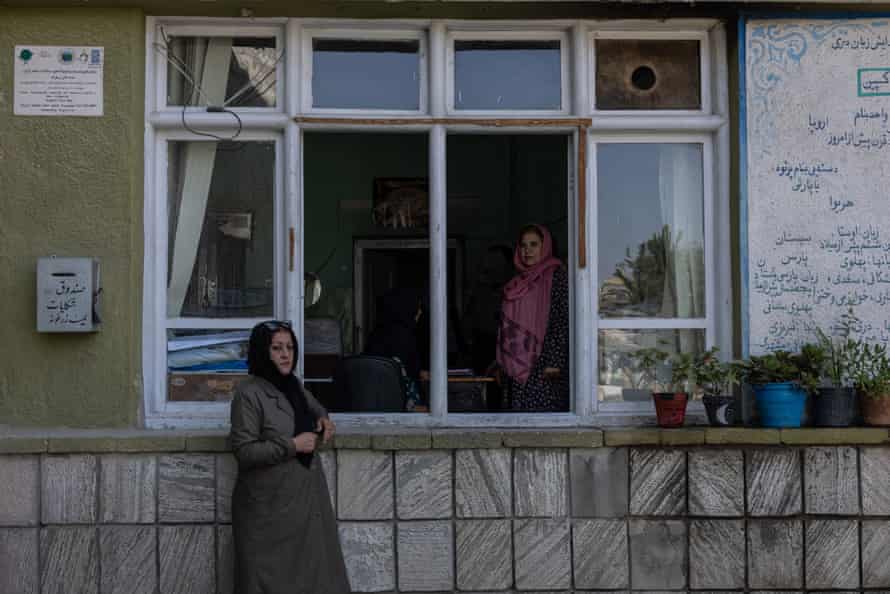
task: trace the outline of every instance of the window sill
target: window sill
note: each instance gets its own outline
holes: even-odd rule
[[[724,428],[692,426],[676,429],[642,428],[617,428],[613,429],[579,428],[532,429],[525,430],[413,429],[396,431],[384,428],[339,432],[329,449],[366,449],[382,451],[440,449],[534,448],[588,448],[634,446],[767,446],[868,445],[890,443],[890,429],[865,427],[780,429],[737,427]],[[180,452],[227,452],[226,431],[197,431],[30,429],[0,429],[0,454],[20,454]]]

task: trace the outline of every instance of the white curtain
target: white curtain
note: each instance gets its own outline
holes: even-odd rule
[[[669,231],[670,242],[667,248],[667,267],[662,307],[662,317],[693,318],[705,317],[704,290],[704,204],[702,164],[702,153],[699,144],[665,144],[659,146],[659,195],[662,219]],[[688,333],[682,332],[680,342],[680,349],[687,352],[703,345],[689,344]]]
[[[179,172],[179,195],[172,198],[179,205],[175,228],[171,234],[172,248],[167,300],[167,317],[180,317],[198,252],[199,242],[205,215],[217,146],[217,142],[188,142],[178,154],[179,163],[174,164]],[[178,76],[171,77],[171,97],[177,97],[186,105],[212,104],[221,106],[225,98],[226,87],[232,52],[232,38],[187,38],[174,40],[170,51],[176,54],[188,67],[188,71],[202,92],[192,89],[189,97],[184,97],[182,79]]]

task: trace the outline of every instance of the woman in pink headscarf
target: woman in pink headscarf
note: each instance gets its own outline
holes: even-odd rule
[[[566,268],[553,255],[552,239],[549,231],[541,225],[533,224],[522,228],[513,258],[518,274],[504,286],[501,317],[497,347],[497,360],[505,385],[503,409],[511,410],[536,411],[567,411],[569,406],[569,348],[568,282]]]

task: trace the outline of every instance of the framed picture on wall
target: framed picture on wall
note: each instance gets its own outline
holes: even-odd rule
[[[380,227],[395,229],[410,229],[427,227],[429,223],[429,203],[428,178],[375,178],[372,208],[372,217],[375,224]]]

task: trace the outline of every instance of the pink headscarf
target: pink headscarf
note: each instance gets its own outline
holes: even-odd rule
[[[519,242],[514,250],[514,266],[520,272],[505,285],[503,293],[502,313],[497,346],[497,361],[509,376],[522,384],[526,383],[533,367],[541,354],[549,317],[553,272],[563,264],[552,255],[552,241],[550,233],[544,226],[534,224],[542,238],[541,259],[534,266],[526,266],[522,261]]]

